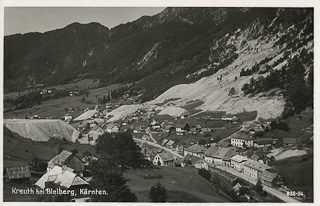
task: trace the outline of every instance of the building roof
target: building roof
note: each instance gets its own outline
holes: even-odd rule
[[[6,168],[11,167],[24,166],[28,166],[28,163],[24,161],[14,160],[10,160],[4,159],[3,162],[3,167]]]
[[[261,158],[260,157],[260,156],[255,153],[256,154],[254,154],[249,158],[256,161]]]
[[[278,175],[278,173],[276,172],[272,172],[267,170],[263,172],[262,172],[259,177],[263,180],[268,182],[272,182]]]
[[[72,155],[72,153],[68,151],[64,150],[62,152],[53,158],[48,162],[48,167],[51,168],[52,168],[57,165],[61,166],[62,165],[66,163],[69,157],[70,158]]]
[[[73,185],[83,185],[88,184],[87,182],[76,176],[76,174],[71,171],[70,171],[59,166],[55,166],[54,168],[42,176],[35,184],[41,188],[44,189],[45,187],[45,183],[48,182],[53,182],[58,184],[61,186],[68,188]]]
[[[260,171],[265,171],[267,169],[271,169],[271,167],[267,165],[257,161],[250,159],[248,159],[244,164],[244,166],[246,166],[254,169]]]
[[[237,154],[234,149],[235,148],[228,148],[220,147],[218,151],[215,153],[213,157],[216,158],[228,161],[228,159],[229,161],[231,157]]]
[[[174,161],[174,156],[170,153],[166,152],[164,153],[160,153],[158,154],[159,156],[162,160],[163,161],[165,162],[170,161]]]
[[[238,139],[248,141],[249,140],[251,140],[255,139],[246,134],[242,133],[240,134],[242,135],[239,135],[231,138],[234,139]]]
[[[168,146],[173,146],[171,145],[175,144],[175,141],[171,140],[170,139],[167,143]]]
[[[238,190],[242,187],[240,183],[237,183],[232,189],[232,190],[236,191],[240,191]]]
[[[186,149],[186,151],[192,152],[195,153],[204,153],[206,149],[197,144],[195,144],[191,146]]]
[[[9,179],[16,179],[29,178],[31,177],[31,173],[28,166],[13,166],[15,167],[10,167],[6,168],[6,171],[8,175]]]
[[[211,147],[207,149],[204,153],[205,156],[209,157],[213,157],[215,154],[219,149],[219,147],[213,146],[211,146]]]
[[[232,157],[231,156],[231,160],[232,160],[239,163],[243,162],[248,160],[247,156],[243,156],[238,154],[239,155],[236,155]]]
[[[164,145],[170,140],[167,139],[163,139],[161,144]]]
[[[108,129],[112,129],[114,127],[120,127],[116,125],[117,124],[111,123],[109,124],[108,124],[106,128]]]
[[[180,161],[183,163],[188,163],[186,162],[190,161],[192,165],[198,164],[197,163],[201,160],[202,160],[201,158],[188,154]]]
[[[273,139],[271,138],[259,138],[255,140],[256,143],[260,145],[268,144],[272,144],[273,143]]]

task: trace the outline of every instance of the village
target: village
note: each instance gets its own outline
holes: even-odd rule
[[[283,138],[280,144],[278,138],[261,138],[262,134],[268,132],[271,128],[271,121],[243,121],[235,115],[229,115],[224,112],[210,113],[197,116],[169,101],[164,105],[145,106],[130,108],[135,105],[122,105],[116,102],[97,105],[92,109],[87,108],[80,116],[73,118],[73,107],[67,110],[64,120],[76,129],[71,137],[72,142],[79,144],[85,144],[94,145],[99,136],[106,132],[111,134],[124,133],[131,134],[134,140],[140,147],[145,159],[154,165],[168,167],[193,167],[199,169],[203,168],[215,173],[226,174],[228,178],[233,180],[240,178],[253,184],[257,184],[258,180],[264,187],[281,191],[285,197],[290,190],[285,185],[286,181],[269,163],[275,160],[272,151],[284,147],[289,147],[297,143],[295,138]],[[69,189],[90,189],[90,172],[86,169],[91,160],[98,159],[93,155],[84,156],[81,160],[74,152],[64,150],[48,162],[47,171],[35,184],[43,190],[49,182],[58,182]],[[30,178],[31,174],[27,165],[22,165],[19,170],[24,173],[23,178]],[[13,173],[17,169],[13,167],[6,170],[8,179],[16,178]],[[88,197],[82,197],[81,201],[89,201]],[[236,191],[242,186],[237,184]],[[31,118],[39,118],[35,115]]]

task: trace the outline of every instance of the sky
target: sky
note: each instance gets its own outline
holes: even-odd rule
[[[107,27],[112,28],[122,23],[125,23],[133,21],[145,15],[150,16],[160,13],[165,7],[98,7],[58,7],[5,7],[4,12],[4,35],[9,35],[18,33],[39,32],[44,32],[65,27],[70,24],[76,22],[83,23],[98,22]]]

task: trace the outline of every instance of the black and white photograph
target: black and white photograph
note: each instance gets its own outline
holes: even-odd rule
[[[3,40],[2,57],[2,130],[2,203],[51,202],[90,202],[174,203],[293,203],[313,205],[317,203],[317,179],[319,157],[315,156],[317,149],[314,137],[314,123],[316,98],[314,90],[314,69],[316,57],[315,52],[315,22],[319,22],[319,9],[313,1],[291,5],[264,4],[260,6],[244,4],[225,5],[203,4],[151,4],[140,5],[78,4],[71,0],[67,6],[54,4],[11,4],[2,0]]]

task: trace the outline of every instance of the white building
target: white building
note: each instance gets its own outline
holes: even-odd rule
[[[232,157],[231,160],[231,166],[238,171],[242,171],[244,167],[244,163],[249,159],[245,156],[240,155],[236,155]]]
[[[267,169],[272,169],[269,166],[260,162],[249,159],[244,163],[244,166],[243,173],[247,175],[256,179],[258,179],[258,175],[263,172]]]

